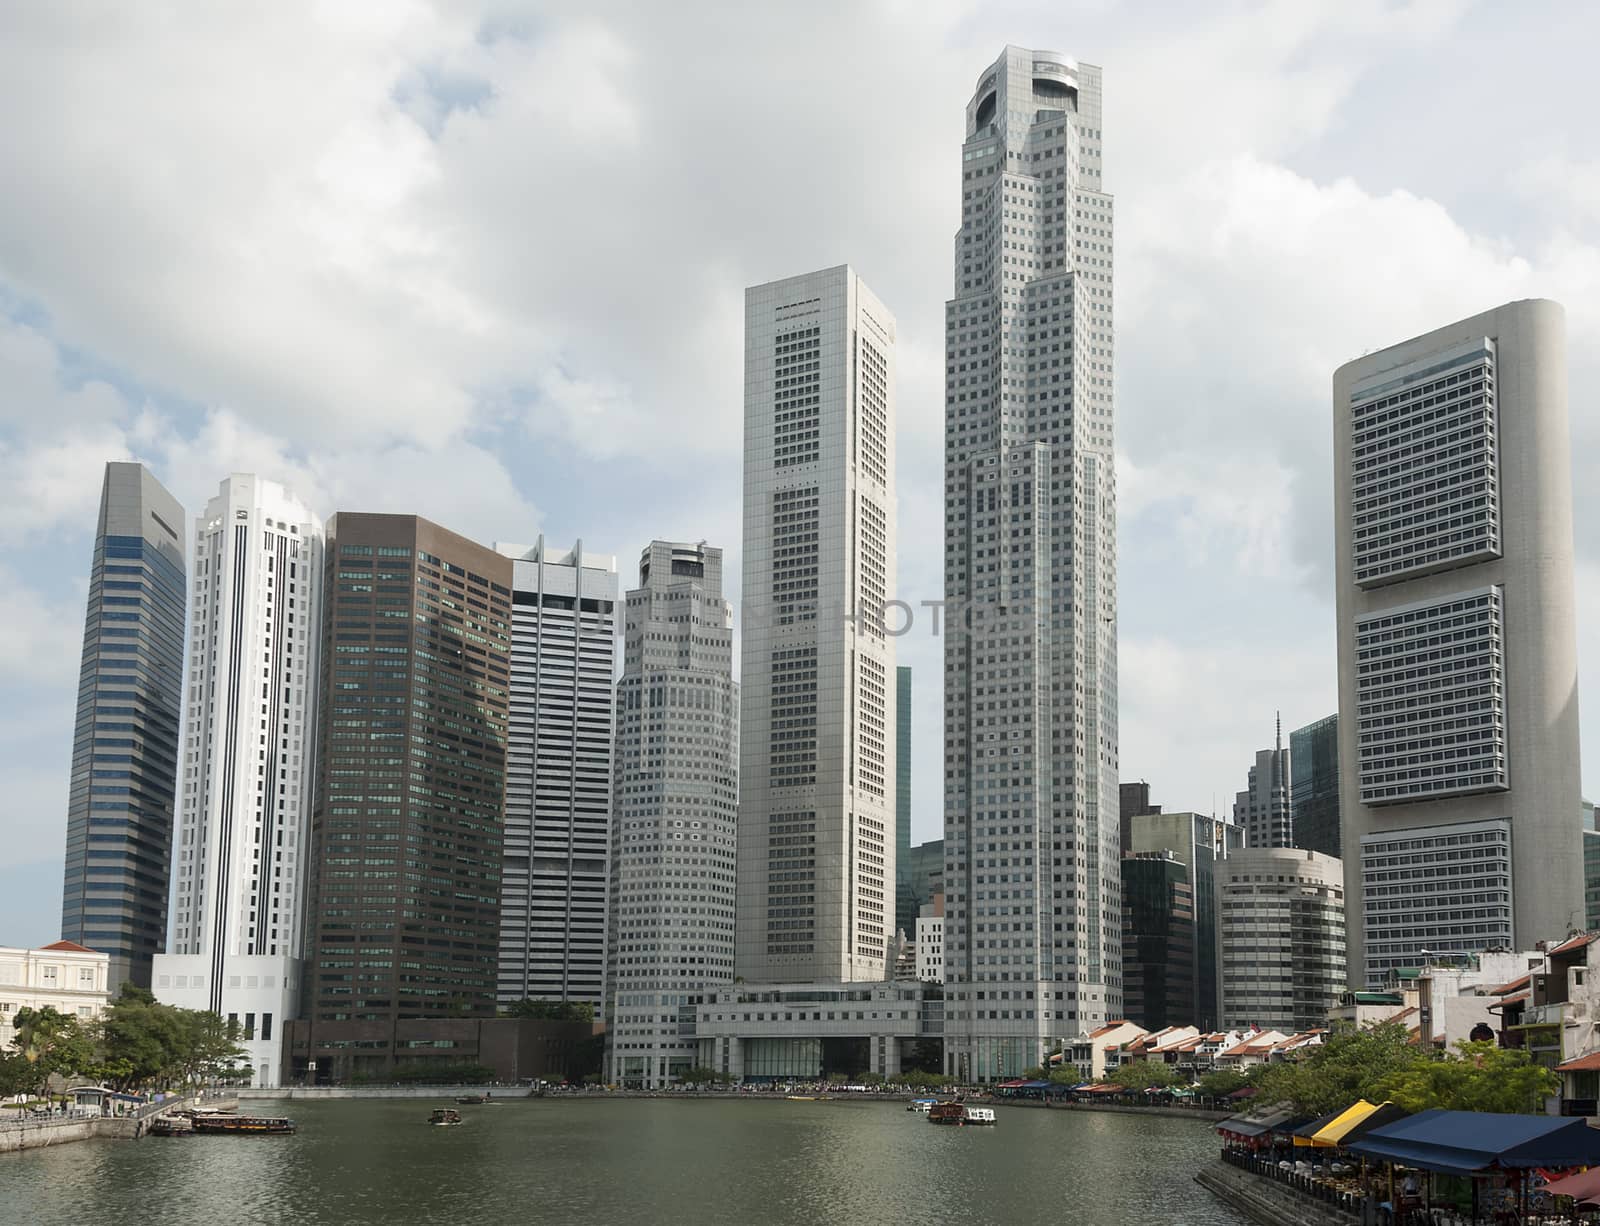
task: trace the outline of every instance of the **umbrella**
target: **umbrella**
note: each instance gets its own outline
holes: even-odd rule
[[[1595,1167],[1583,1172],[1566,1177],[1546,1185],[1543,1190],[1551,1195],[1572,1197],[1580,1203],[1593,1205],[1600,1204],[1600,1167]]]

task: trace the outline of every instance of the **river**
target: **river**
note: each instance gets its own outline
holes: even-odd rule
[[[874,1226],[907,1223],[1012,1226],[1239,1226],[1247,1220],[1194,1183],[1192,1174],[1217,1153],[1213,1131],[1203,1122],[1164,1117],[999,1107],[996,1128],[941,1128],[891,1102],[803,1102],[756,1100],[569,1100],[551,1098],[462,1107],[465,1126],[433,1129],[425,1121],[438,1100],[252,1101],[250,1111],[295,1117],[300,1129],[294,1137],[199,1137],[129,1141],[95,1140],[0,1157],[0,1220],[42,1226],[160,1222],[246,1223],[625,1223],[712,1226]]]

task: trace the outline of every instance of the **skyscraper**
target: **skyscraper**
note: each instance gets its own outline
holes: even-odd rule
[[[945,783],[947,1071],[983,1081],[1017,1074],[1039,1063],[1047,1047],[1119,1016],[1122,1007],[1116,624],[1116,520],[1113,423],[1113,205],[1102,181],[1101,70],[1054,53],[1010,46],[982,75],[968,105],[961,157],[962,225],[955,239],[955,294],[946,307]]]
[[[126,980],[149,987],[152,959],[165,943],[179,746],[186,583],[183,509],[140,463],[115,462],[106,464],[90,578],[77,704],[69,795],[62,923],[62,938],[109,955],[109,989],[114,996]]]
[[[163,1002],[210,1010],[240,1022],[256,1085],[278,1085],[280,1044],[273,1025],[293,1016],[298,1006],[305,873],[311,811],[323,556],[321,522],[297,497],[277,483],[238,473],[228,476],[196,525],[181,813],[174,855],[175,906],[167,953],[154,959],[155,993]]]
[[[625,595],[623,673],[617,689],[616,790],[607,1014],[611,1080],[651,1089],[676,1079],[696,1062],[696,1037],[679,1032],[680,1015],[690,1023],[708,985],[728,984],[734,977],[736,867],[738,688],[732,677],[732,608],[723,596],[721,548],[655,540],[641,557],[639,586]]]
[[[1291,769],[1291,794],[1294,846],[1337,857],[1342,856],[1339,817],[1338,715],[1334,714],[1292,732],[1290,739]]]
[[[746,980],[772,982],[883,980],[889,975],[895,914],[895,672],[893,642],[883,621],[895,578],[894,409],[895,320],[851,268],[841,266],[747,289],[745,309],[744,547],[737,971]]]
[[[1221,968],[1221,1027],[1229,1029],[1254,1025],[1294,1032],[1327,1026],[1329,1016],[1346,987],[1346,915],[1343,873],[1339,859],[1296,848],[1265,847],[1239,849],[1217,865]]]
[[[304,1015],[319,1079],[384,1075],[405,1055],[395,1023],[416,1018],[494,1016],[496,999],[503,809],[510,680],[512,563],[509,559],[414,515],[338,513],[327,522],[317,779],[308,888]]]
[[[1124,906],[1123,957],[1126,1018],[1148,1029],[1157,1030],[1170,1026],[1195,1024],[1195,918],[1193,890],[1187,865],[1169,850],[1124,855],[1122,862],[1122,894]]]
[[[1234,821],[1244,832],[1246,845],[1252,847],[1285,847],[1295,845],[1294,814],[1291,801],[1291,751],[1283,746],[1280,719],[1274,748],[1258,751],[1254,764],[1249,768],[1246,789],[1236,794]]]
[[[528,998],[591,1005],[598,1017],[603,1006],[611,846],[616,576],[615,558],[586,552],[580,542],[567,553],[548,549],[542,537],[534,547],[498,544],[497,551],[513,559],[513,635],[498,987],[499,1001],[509,1004]]]
[[[1350,913],[1351,979],[1374,983],[1393,967],[1416,965],[1421,952],[1470,952],[1560,938],[1584,923],[1572,529],[1564,313],[1553,301],[1514,302],[1347,363],[1333,377],[1342,836]]]
[[[1131,816],[1129,841],[1126,849],[1129,854],[1170,853],[1186,866],[1193,896],[1194,918],[1194,995],[1188,1020],[1208,1031],[1216,1028],[1220,1021],[1217,882],[1221,863],[1243,846],[1242,831],[1226,818],[1190,812],[1163,813],[1158,810]]]
[[[895,854],[896,884],[895,929],[914,937],[919,908],[915,888],[910,876],[911,798],[911,744],[912,670],[907,666],[896,666],[896,765],[895,810],[896,848]]]

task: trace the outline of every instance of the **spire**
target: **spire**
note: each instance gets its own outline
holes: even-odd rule
[[[1276,751],[1281,754],[1282,746],[1281,710],[1276,712]]]

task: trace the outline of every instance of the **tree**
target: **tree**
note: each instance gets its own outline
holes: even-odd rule
[[[901,1083],[914,1089],[935,1089],[949,1084],[952,1079],[942,1073],[931,1072],[921,1069],[913,1069],[901,1074],[900,1079]]]
[[[1034,1066],[1024,1070],[1023,1074],[1023,1078],[1027,1080],[1045,1080],[1047,1075],[1045,1069],[1041,1066]]]
[[[1251,1070],[1220,1069],[1204,1075],[1198,1081],[1200,1092],[1209,1097],[1218,1098],[1229,1095],[1259,1079],[1261,1065]]]
[[[35,1071],[23,1056],[15,1052],[0,1052],[0,1097],[9,1097],[27,1092],[33,1089],[37,1083]]]
[[[240,1080],[248,1076],[248,1069],[240,1065],[246,1054],[238,1044],[238,1027],[212,1012],[183,1009],[158,1002],[149,990],[125,983],[118,999],[107,1010],[100,1024],[100,1052],[92,1070],[97,1077],[122,1090],[173,1083],[197,1083]]]
[[[718,1081],[719,1073],[714,1069],[698,1066],[684,1070],[680,1075],[680,1080],[686,1083],[697,1086]]]
[[[1072,1086],[1079,1084],[1082,1080],[1076,1068],[1070,1067],[1058,1067],[1050,1072],[1048,1079],[1053,1085]]]
[[[1389,1078],[1404,1073],[1429,1057],[1410,1042],[1407,1028],[1403,1023],[1383,1022],[1361,1029],[1339,1030],[1301,1059],[1271,1065],[1259,1076],[1257,1101],[1264,1103],[1288,1103],[1307,1116],[1320,1116],[1343,1110],[1362,1097],[1381,1102],[1380,1086]]]
[[[594,1023],[594,1010],[592,1005],[584,1002],[526,998],[503,1009],[502,1016],[529,1018],[540,1020],[570,1021]]]
[[[1165,1088],[1176,1084],[1182,1079],[1176,1070],[1163,1063],[1140,1061],[1121,1065],[1106,1076],[1106,1082],[1131,1090],[1140,1090],[1148,1088]]]
[[[96,1061],[92,1034],[74,1017],[63,1014],[48,1005],[40,1009],[22,1008],[14,1015],[13,1053],[26,1065],[23,1089],[43,1092],[51,1075],[75,1073],[91,1066]]]
[[[1492,1043],[1463,1041],[1457,1043],[1458,1054],[1420,1061],[1410,1067],[1393,1072],[1379,1083],[1374,1093],[1413,1113],[1433,1108],[1494,1113],[1537,1113],[1543,1109],[1543,1100],[1559,1089],[1559,1077],[1550,1069],[1533,1064],[1527,1051],[1500,1049]]]

